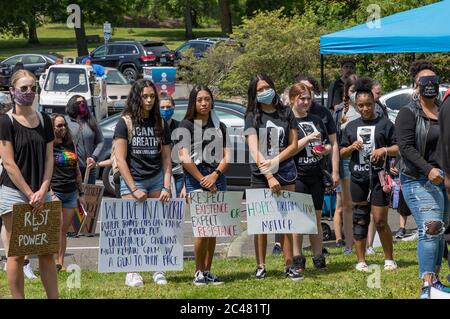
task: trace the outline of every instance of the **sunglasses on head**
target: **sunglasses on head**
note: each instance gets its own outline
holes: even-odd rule
[[[63,124],[59,124],[55,125],[55,128],[63,128],[67,126],[67,124],[65,123],[61,123]]]
[[[439,77],[437,76],[423,76],[419,78],[419,84],[423,86],[430,84],[430,83],[433,84],[439,83]]]
[[[35,85],[33,86],[22,86],[18,88],[22,93],[31,92],[29,91],[33,92],[36,92],[36,87]]]

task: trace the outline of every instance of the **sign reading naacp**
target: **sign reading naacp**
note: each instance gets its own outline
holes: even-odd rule
[[[183,270],[184,216],[185,203],[183,199],[173,199],[167,203],[163,203],[157,199],[149,199],[142,203],[133,200],[111,199],[103,199],[101,206],[101,215],[98,272],[127,272]]]
[[[269,189],[248,189],[246,192],[246,202],[247,216],[248,234],[294,233],[311,234],[317,234],[316,215],[311,195],[300,193],[285,191],[281,191],[279,195],[273,192]]]
[[[86,184],[82,184],[83,188],[86,205],[85,210],[87,214],[85,217],[86,220],[83,223],[83,227],[80,228],[79,233],[95,233],[95,230],[97,222],[101,204],[104,188],[103,186],[94,185]]]
[[[58,253],[60,232],[61,201],[53,201],[44,204],[42,211],[33,213],[32,208],[29,204],[21,204],[13,205],[13,221],[11,237],[8,256],[44,255],[46,255]]]
[[[243,211],[242,198],[243,192],[218,192],[214,193],[208,192],[193,192],[189,194],[191,199],[190,206],[190,212],[194,237],[227,237],[236,236],[241,233],[241,211]]]

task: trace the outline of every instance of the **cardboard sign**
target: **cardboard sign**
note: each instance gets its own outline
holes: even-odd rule
[[[230,237],[240,235],[241,231],[240,217],[243,210],[242,200],[243,192],[218,192],[214,193],[208,192],[192,192],[190,195],[190,212],[194,237]]]
[[[269,189],[246,189],[246,196],[247,221],[248,229],[248,234],[262,234],[285,233],[317,234],[316,213],[311,195],[300,193],[285,191],[281,191],[279,195],[275,194]]]
[[[183,270],[184,217],[185,201],[181,199],[173,199],[167,203],[163,203],[157,199],[148,199],[143,204],[133,200],[111,199],[104,199],[101,205],[101,217],[98,270],[100,272],[130,272]]]
[[[79,233],[94,234],[101,204],[104,190],[104,186],[93,185],[87,184],[83,184],[83,188],[86,205],[85,210],[87,214],[86,219],[83,223],[83,227],[80,228]]]
[[[8,256],[44,255],[53,254],[57,253],[59,248],[60,226],[60,222],[62,206],[60,201],[53,201],[45,204],[43,210],[38,213],[32,213],[32,207],[28,204],[21,204],[13,205],[13,213],[12,211],[13,221],[12,230]]]

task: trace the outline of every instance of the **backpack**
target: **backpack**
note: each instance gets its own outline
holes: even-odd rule
[[[112,167],[113,173],[114,175],[119,172],[119,169],[117,165],[116,148],[116,140],[114,139],[112,143],[112,147],[111,154],[110,158],[112,163]],[[132,140],[133,129],[132,124],[132,120],[130,116],[126,115],[121,117],[124,121],[127,127],[128,133],[128,144],[131,144]]]

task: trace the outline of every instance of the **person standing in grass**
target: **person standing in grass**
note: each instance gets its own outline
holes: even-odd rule
[[[367,78],[359,78],[355,84],[355,97],[356,105],[361,117],[349,123],[345,128],[342,134],[341,147],[341,157],[350,159],[349,167],[351,174],[350,191],[353,203],[353,232],[358,262],[355,270],[367,272],[369,269],[365,261],[366,243],[370,221],[371,211],[383,246],[385,258],[384,270],[395,270],[397,265],[393,258],[393,249],[392,234],[387,221],[389,197],[388,193],[382,186],[380,174],[389,170],[387,156],[396,156],[398,151],[394,134],[394,125],[387,119],[376,115],[375,102],[372,90],[372,80]]]
[[[250,154],[255,164],[251,164],[252,173],[251,180],[251,188],[270,188],[273,192],[278,193],[282,190],[289,191],[295,191],[295,184],[297,177],[297,173],[293,157],[297,151],[297,123],[290,107],[283,105],[279,97],[276,93],[273,81],[267,75],[259,74],[252,77],[248,89],[248,103],[245,120],[246,141],[248,145]],[[293,234],[283,234],[282,247],[284,255],[286,277],[292,280],[298,280],[303,278],[296,268],[293,263]],[[254,236],[257,267],[254,275],[258,280],[266,277],[266,269],[265,265],[267,244],[267,234],[258,234]]]
[[[171,152],[171,140],[169,126],[161,117],[159,107],[159,100],[154,82],[144,79],[140,79],[134,83],[127,99],[126,106],[116,126],[114,136],[117,165],[120,172],[120,192],[123,199],[134,200],[142,202],[149,198],[157,198],[165,203],[171,199],[171,179],[172,175]],[[141,276],[137,273],[127,273],[125,284],[132,287],[142,286],[144,284]],[[153,279],[156,284],[163,285],[168,284],[164,272],[154,272]]]
[[[182,138],[180,142],[179,156],[185,172],[185,184],[187,195],[199,191],[207,191],[211,192],[226,191],[227,187],[225,173],[230,161],[229,141],[226,126],[218,118],[214,111],[214,103],[213,94],[207,86],[194,86],[190,93],[187,111],[183,121],[179,124],[179,129],[182,134]],[[196,268],[193,281],[193,285],[200,286],[208,284],[218,285],[223,283],[211,270],[216,243],[216,237],[196,237],[194,244],[194,251]],[[202,139],[196,140],[197,135]]]

